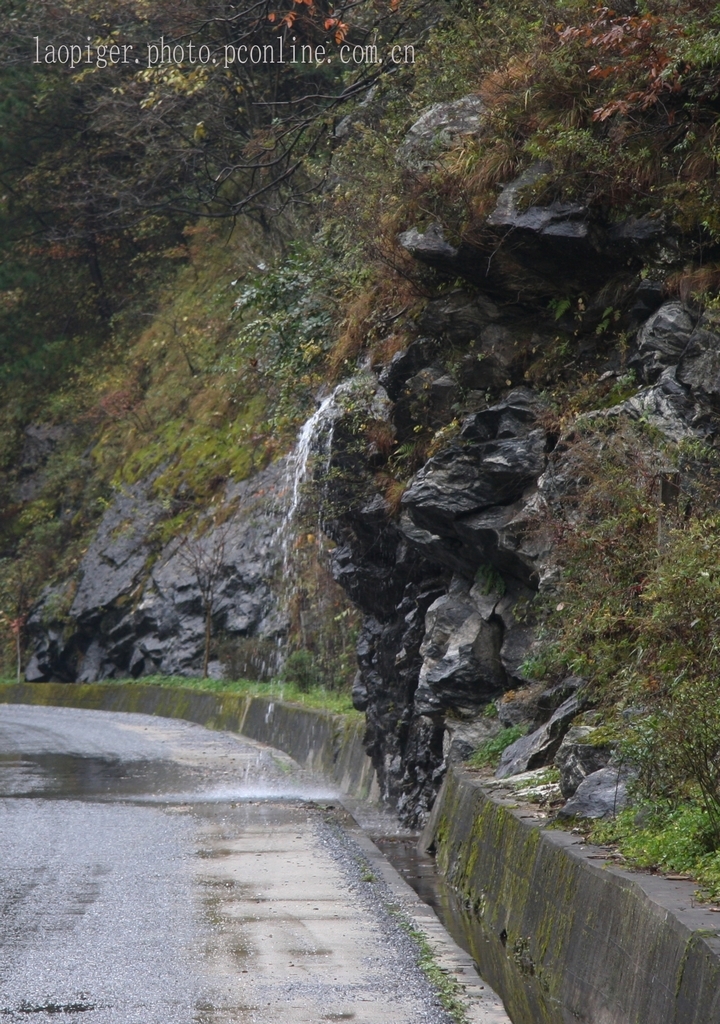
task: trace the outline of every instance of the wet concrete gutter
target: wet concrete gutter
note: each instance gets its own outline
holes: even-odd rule
[[[585,845],[577,834],[539,827],[529,812],[512,801],[488,794],[473,776],[460,768],[450,769],[422,841],[434,847],[440,869],[464,905],[457,922],[482,974],[501,996],[515,1024],[713,1024],[720,1022],[720,916],[693,902],[694,883],[627,871],[607,864],[602,849]]]

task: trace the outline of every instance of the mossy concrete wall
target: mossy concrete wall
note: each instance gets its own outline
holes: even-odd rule
[[[605,866],[602,850],[585,845],[577,834],[538,827],[531,810],[490,797],[466,771],[450,769],[423,840],[434,844],[440,869],[459,896],[463,908],[458,921],[485,980],[499,993],[516,1024],[720,1024],[720,916],[693,901],[694,884]]]
[[[372,765],[363,748],[363,722],[341,715],[282,702],[263,697],[134,684],[21,683],[17,684],[0,684],[0,703],[15,703],[141,713],[188,720],[213,729],[233,731],[286,752],[303,766],[323,773],[332,779],[343,793],[359,799],[377,799],[378,790]]]

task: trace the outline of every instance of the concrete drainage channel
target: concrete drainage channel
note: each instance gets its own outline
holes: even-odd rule
[[[383,816],[373,805],[372,799],[377,797],[371,766],[362,748],[362,723],[336,715],[313,711],[271,700],[224,694],[209,694],[196,691],[120,684],[25,684],[21,685],[0,685],[0,704],[29,705],[12,709],[12,717],[5,716],[5,735],[19,737],[28,729],[31,742],[34,733],[44,736],[52,730],[63,736],[62,754],[32,753],[31,762],[36,763],[43,776],[63,778],[62,792],[75,801],[88,798],[100,799],[99,808],[107,808],[107,785],[111,785],[112,791],[132,804],[149,799],[142,795],[148,783],[154,780],[160,787],[156,792],[169,793],[167,772],[172,762],[139,760],[133,762],[137,767],[128,774],[125,765],[117,760],[112,738],[107,745],[102,742],[102,728],[111,729],[114,716],[101,715],[90,725],[74,723],[75,708],[85,711],[119,711],[181,719],[223,731],[216,741],[200,741],[201,747],[212,746],[222,739],[224,743],[232,742],[231,738],[223,738],[223,733],[236,733],[256,744],[265,744],[263,758],[271,760],[280,771],[297,771],[297,763],[305,770],[305,781],[297,796],[302,800],[308,800],[306,813],[315,819],[320,816],[320,831],[325,834],[323,852],[318,851],[318,860],[307,868],[311,877],[297,875],[297,864],[287,880],[279,880],[280,888],[266,905],[271,915],[282,915],[281,903],[275,901],[296,887],[300,900],[323,901],[321,897],[303,897],[302,878],[306,878],[305,891],[327,885],[333,869],[327,865],[325,878],[317,877],[320,860],[329,853],[336,858],[337,866],[350,881],[356,899],[367,903],[366,912],[378,914],[378,942],[388,941],[387,936],[395,932],[396,952],[390,952],[389,964],[395,956],[402,965],[402,956],[409,957],[398,977],[408,979],[399,986],[406,989],[416,971],[415,991],[418,1001],[428,981],[436,991],[449,1016],[460,1024],[511,1024],[500,999],[478,975],[471,957],[457,945],[442,925],[432,909],[419,898],[357,823],[357,818],[381,826]],[[237,799],[236,795],[223,797],[225,811],[208,811],[212,819],[223,814],[218,843],[207,842],[208,851],[201,851],[204,863],[218,871],[230,858],[263,856],[258,885],[267,880],[272,862],[275,827],[271,823],[278,814],[298,815],[292,808],[283,812],[271,793],[266,811],[251,809],[253,802],[263,804],[264,798],[253,793],[246,812],[231,810],[242,805],[226,802]],[[65,999],[44,1000],[40,991],[32,994],[41,999],[22,999],[31,994],[26,990],[16,992],[14,1000],[6,998],[12,994],[13,984],[0,986],[8,1005],[0,1007],[0,1014],[10,1014],[10,1019],[25,1019],[26,1014],[33,1013],[39,1021],[54,1013],[73,1017],[96,1009],[97,998],[70,1003]],[[175,821],[177,814],[189,813],[189,794],[196,781],[197,768],[190,770],[181,759],[179,763],[182,777],[174,780],[176,789],[180,787],[179,796],[172,798],[168,812]],[[249,814],[249,819],[257,813],[264,814],[270,831],[260,830],[258,847],[245,851],[258,824],[241,827],[239,842],[242,849],[234,852],[231,821],[240,814]],[[147,732],[149,719],[130,718],[126,727],[121,723],[117,726],[122,734],[141,730],[145,736],[157,734],[161,744],[169,742],[168,736],[181,725],[160,724]],[[67,734],[72,745],[72,730],[79,729],[88,739],[92,755],[86,764],[80,764],[84,757],[72,753],[77,747],[64,745]],[[20,774],[20,789],[0,787],[0,793],[23,796],[27,780],[22,762],[17,762],[17,755],[9,754],[11,766]],[[302,832],[302,827],[281,822],[278,832],[278,844],[289,842],[296,847],[302,845],[300,835],[283,835],[283,830]],[[370,1003],[360,1002],[358,1019],[374,1024],[376,1017],[371,1004],[378,997],[374,994]],[[292,962],[287,980],[288,992],[293,992],[293,1007],[297,999],[297,962]],[[267,961],[273,954],[279,935],[266,946],[262,938],[258,947],[259,959]],[[233,788],[229,781],[232,776],[231,765],[227,762],[220,775],[228,777],[228,790],[223,781],[218,792],[241,793],[243,786]],[[288,1020],[316,1020],[303,1015],[304,1011],[290,1007],[281,1012],[282,1020],[289,1012]],[[381,1019],[405,1020],[406,1006],[397,1006],[398,1016],[386,1017],[395,1013],[390,1003]],[[332,797],[327,798],[332,791],[341,793],[346,810],[332,809]],[[111,999],[98,1013],[118,1013],[118,1008]],[[227,913],[237,918],[237,896],[232,896]],[[59,994],[64,983],[59,974],[49,991]],[[280,974],[272,981],[276,988],[286,984],[280,980],[284,968],[278,963]],[[65,709],[58,718],[43,709],[57,707]],[[245,912],[254,920],[256,913],[252,899]],[[295,961],[309,951],[298,948],[291,959]],[[262,992],[268,987],[260,976],[255,988]],[[329,788],[316,776],[319,771],[333,784]],[[347,989],[349,980],[340,978],[340,995]],[[306,927],[300,922],[290,928],[315,927],[310,920]],[[411,1016],[413,1020],[427,1019],[422,1012]],[[372,960],[370,934],[366,955]],[[15,865],[16,882],[21,881],[19,866]],[[71,836],[78,828],[70,826],[65,833]],[[340,903],[331,916],[343,913]],[[323,1010],[322,1019],[336,1019]],[[14,876],[4,879],[12,888]],[[165,805],[168,797],[159,795],[158,799]],[[412,1000],[413,996],[409,991],[403,998]],[[205,812],[199,809],[193,814],[202,816]],[[12,724],[19,713],[18,726]],[[322,791],[326,796],[311,796]],[[45,717],[36,721],[38,712]],[[106,750],[109,761],[101,755]],[[384,815],[386,828],[390,819]],[[356,990],[359,985],[353,984],[349,987]],[[429,990],[431,1002],[436,999]],[[217,1019],[209,1014],[207,1021]],[[176,808],[172,801],[180,801]],[[15,749],[11,739],[10,750]],[[13,923],[8,921],[12,933]]]

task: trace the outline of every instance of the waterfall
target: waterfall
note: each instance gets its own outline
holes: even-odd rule
[[[305,610],[298,605],[294,607],[295,597],[303,592],[302,573],[308,569],[308,544],[295,545],[296,532],[299,527],[300,514],[307,499],[307,485],[326,476],[330,469],[336,428],[342,417],[358,408],[374,408],[373,399],[378,389],[374,376],[362,372],[341,382],[321,402],[299,431],[294,449],[287,457],[284,471],[282,491],[284,507],[276,536],[276,541],[281,559],[280,608],[289,618],[294,616],[299,625],[301,649],[308,647],[308,638],[305,634]],[[315,547],[322,549],[320,500],[317,500],[315,536]],[[312,607],[311,616],[318,612],[318,608]],[[315,556],[323,558],[321,549]],[[283,660],[283,650],[278,656]]]
[[[368,385],[367,375],[345,379],[326,397],[301,428],[295,447],[288,458],[285,479],[285,489],[289,497],[283,526],[286,537],[302,501],[302,488],[319,464],[327,474],[332,456],[332,445],[336,423],[348,409],[348,399],[361,388]]]
[[[299,433],[295,447],[287,459],[286,484],[289,499],[284,523],[291,524],[301,502],[303,484],[307,481],[313,457],[322,457],[324,461],[323,467],[326,472],[329,467],[335,423],[344,410],[337,404],[337,396],[339,389],[343,387],[344,382],[327,396],[304,424]]]

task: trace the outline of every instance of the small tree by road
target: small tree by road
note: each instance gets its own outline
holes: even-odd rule
[[[21,681],[23,673],[23,658],[26,636],[26,626],[32,603],[32,596],[36,593],[39,586],[37,575],[32,576],[22,562],[13,562],[9,559],[0,559],[0,627],[12,644],[12,654],[17,682]],[[0,653],[0,664],[5,661],[6,654]]]
[[[202,674],[203,678],[207,678],[212,634],[212,621],[224,568],[227,543],[230,531],[230,521],[220,525],[212,524],[207,531],[184,537],[180,544],[178,556],[182,566],[194,578],[200,593],[204,622],[204,645]]]

